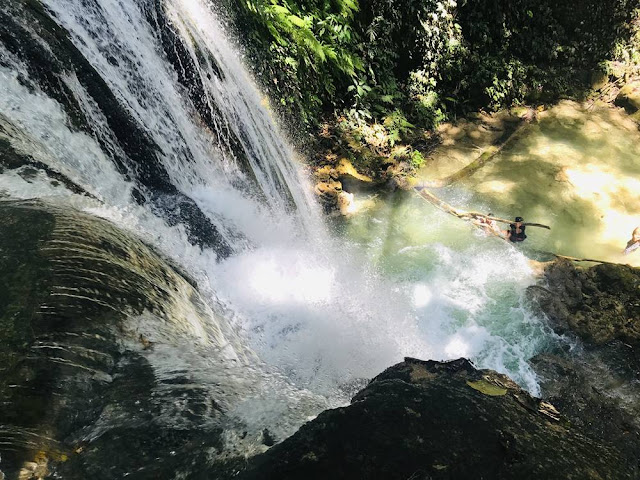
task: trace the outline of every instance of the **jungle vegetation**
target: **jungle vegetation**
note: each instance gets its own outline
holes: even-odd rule
[[[417,125],[425,129],[432,129],[445,119],[479,109],[498,109],[525,103],[546,103],[565,97],[576,97],[588,89],[595,76],[610,75],[620,65],[639,65],[640,53],[636,44],[640,0],[578,0],[571,2],[550,0],[383,0],[223,0],[246,51],[247,61],[280,113],[290,124],[301,125],[306,133],[315,133],[328,118],[335,128],[353,132],[374,125],[374,130],[364,134],[380,137],[388,151]]]

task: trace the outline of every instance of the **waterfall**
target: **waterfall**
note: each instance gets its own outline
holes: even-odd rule
[[[302,230],[309,228],[313,207],[304,187],[290,147],[283,142],[261,100],[207,4],[199,1],[148,2],[93,2],[43,1],[45,19],[36,16],[32,4],[11,1],[3,13],[3,44],[0,49],[4,90],[2,97],[2,130],[13,149],[61,174],[108,205],[129,206],[140,204],[172,226],[181,224],[193,243],[215,248],[220,257],[251,243],[244,229],[247,216],[242,208],[264,208],[264,215],[279,217],[293,210]],[[231,197],[237,210],[227,208]],[[24,139],[18,144],[16,132]]]
[[[55,394],[77,396],[76,389],[100,391],[118,383],[112,375],[132,375],[133,398],[157,412],[152,430],[157,436],[184,429],[218,442],[222,450],[251,449],[266,427],[277,440],[291,434],[303,420],[329,405],[324,399],[296,387],[279,372],[264,364],[235,335],[241,320],[217,295],[209,280],[211,269],[228,257],[255,250],[267,239],[285,239],[303,244],[323,233],[310,191],[292,149],[282,138],[260,96],[206,1],[0,1],[0,200],[39,199],[56,212],[51,262],[64,270],[52,272],[54,297],[74,305],[75,314],[98,320],[97,307],[127,319],[119,342],[106,348],[68,337],[31,346],[39,352],[96,352],[58,360],[79,372],[94,372],[99,381],[74,375],[54,387]],[[0,429],[0,443],[35,452],[16,455],[0,451],[0,469],[21,469],[10,461],[44,449],[51,460],[71,455],[54,437],[73,432],[65,422],[67,411],[51,400],[49,419],[43,420],[39,431],[30,427]],[[109,437],[141,421],[123,399],[106,405],[94,424],[66,438],[67,442],[104,442],[100,456],[86,462],[100,465],[109,459]],[[70,208],[105,218],[159,250],[196,281],[207,301],[199,300],[183,281],[175,288],[170,273],[153,274],[149,270],[157,262],[149,252],[138,255],[125,254],[135,242],[74,214]],[[67,325],[61,306],[43,303],[38,315]],[[150,311],[120,305],[119,297],[150,298]],[[65,267],[66,260],[58,245],[69,248],[75,259]],[[155,398],[150,402],[135,383],[145,385]],[[92,355],[112,359],[96,368]],[[150,381],[144,366],[148,361],[156,380]],[[128,276],[149,278],[140,284],[132,283]],[[115,237],[123,246],[104,248]],[[140,354],[140,342],[154,346]],[[86,405],[69,401],[69,405],[86,410]],[[121,469],[137,462],[123,459]],[[110,283],[90,283],[105,276]],[[113,293],[121,278],[123,289]],[[166,446],[153,447],[159,455]],[[140,439],[150,435],[139,429]]]
[[[91,216],[104,218],[156,250],[196,284],[206,312],[188,329],[181,323],[159,326],[157,316],[127,314],[128,321],[159,347],[145,351],[144,358],[157,378],[166,379],[174,360],[183,371],[194,370],[189,382],[224,391],[224,419],[215,425],[226,439],[220,451],[249,441],[265,429],[280,440],[324,407],[342,405],[363,382],[406,355],[430,359],[477,355],[485,344],[498,345],[493,355],[478,355],[490,365],[521,374],[520,381],[535,390],[536,383],[519,349],[480,327],[459,329],[448,312],[453,300],[442,284],[465,297],[458,302],[472,314],[492,302],[484,287],[489,277],[499,280],[510,274],[520,290],[533,280],[521,254],[510,252],[511,265],[494,266],[491,255],[452,258],[451,252],[437,243],[431,250],[442,264],[430,283],[385,278],[363,253],[362,245],[337,239],[324,225],[301,164],[277,127],[267,105],[242,65],[238,50],[227,38],[210,2],[201,0],[0,0],[0,198],[16,200],[38,199],[50,208],[79,210]],[[193,348],[193,336],[207,337],[212,332],[224,332],[223,339],[233,337],[233,348],[220,357],[219,349]],[[177,318],[193,318],[186,285],[171,304]],[[218,383],[216,368],[233,358],[242,358],[242,368]],[[84,223],[69,213],[65,226],[79,239]],[[514,359],[515,368],[502,365],[505,356]],[[187,394],[182,413],[191,414]],[[126,423],[114,412],[106,418]],[[102,432],[109,425],[98,424],[92,431]],[[168,410],[183,401],[172,397]]]

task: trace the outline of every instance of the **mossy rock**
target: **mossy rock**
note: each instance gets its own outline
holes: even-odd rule
[[[484,379],[471,382],[473,381],[467,381],[467,384],[472,388],[486,395],[493,396],[501,396],[507,394],[507,389],[494,384]]]
[[[576,266],[566,260],[559,260],[548,266],[545,272],[546,289],[541,290],[537,288],[530,290],[538,305],[551,321],[554,328],[560,333],[571,332],[586,341],[596,344],[603,344],[615,340],[620,340],[640,347],[640,269],[625,265],[601,264],[586,270]]]
[[[199,322],[205,339],[225,336],[223,344],[238,343],[219,326],[190,282],[150,247],[105,220],[42,202],[0,200],[3,227],[0,231],[0,426],[0,469],[10,478],[122,478],[132,471],[146,471],[135,478],[161,478],[181,465],[189,465],[206,450],[220,451],[220,427],[215,424],[223,412],[205,388],[179,388],[184,384],[192,385],[187,373],[159,377],[149,359],[156,347],[137,328],[142,316],[167,343]],[[180,402],[188,404],[188,416],[166,407]]]
[[[552,352],[539,355],[531,361],[539,377],[542,393],[567,415],[571,422],[592,436],[609,439],[632,465],[637,465],[637,452],[640,447],[640,338],[640,270],[626,265],[602,264],[587,269],[579,267],[567,260],[557,260],[546,267],[542,286],[529,287],[529,296],[549,321],[550,325],[556,332],[572,339],[572,348],[556,348]]]
[[[629,113],[633,114],[640,110],[640,81],[633,81],[622,87],[615,100],[616,105],[624,108]]]
[[[440,362],[406,359],[374,378],[367,387],[356,395],[349,406],[326,411],[304,426],[292,437],[250,461],[248,470],[238,476],[238,480],[259,479],[384,479],[388,480],[425,479],[564,479],[573,478],[614,479],[637,478],[638,466],[630,467],[605,439],[589,437],[562,418],[552,405],[533,398],[505,376],[489,370],[476,370],[467,360]]]

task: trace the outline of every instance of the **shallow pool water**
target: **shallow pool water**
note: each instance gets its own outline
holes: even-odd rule
[[[347,220],[338,222],[338,231],[364,251],[381,276],[385,277],[397,292],[389,292],[390,296],[402,291],[407,299],[421,344],[429,346],[427,350],[418,353],[421,357],[441,360],[463,357],[471,358],[480,368],[491,368],[506,373],[534,393],[538,392],[536,377],[526,361],[536,354],[555,345],[560,340],[546,328],[543,321],[532,314],[525,303],[525,289],[537,280],[527,258],[517,247],[495,237],[488,237],[467,223],[436,209],[416,195],[401,191],[377,203],[377,207]],[[470,197],[461,191],[450,191],[447,196],[450,203],[468,201]]]
[[[637,125],[619,109],[599,107],[590,109],[573,102],[564,102],[539,116],[539,121],[530,125],[491,162],[456,187],[472,193],[467,205],[472,208],[483,206],[504,217],[523,216],[526,220],[550,225],[551,231],[529,228],[527,245],[537,249],[582,258],[592,258],[640,266],[640,254],[623,256],[621,252],[635,227],[640,224],[640,138]]]
[[[489,163],[469,177],[448,187],[431,191],[457,209],[489,213],[508,219],[518,215],[529,221],[549,225],[551,230],[529,227],[527,241],[517,245],[483,234],[468,223],[439,210],[412,192],[398,192],[376,200],[373,207],[351,218],[336,221],[336,231],[363,251],[380,274],[408,299],[417,326],[416,333],[429,350],[422,353],[424,357],[438,359],[469,357],[480,367],[492,368],[508,374],[535,394],[538,390],[536,377],[527,362],[532,356],[565,342],[547,328],[544,319],[535,316],[526,301],[525,289],[537,280],[529,259],[551,259],[547,252],[640,265],[640,254],[623,256],[621,252],[632,231],[640,222],[640,161],[640,135],[634,122],[618,109],[585,107],[573,102],[565,102],[538,116],[538,120],[528,125]],[[435,154],[436,161],[447,162],[447,151]],[[469,162],[477,157],[479,150],[470,150]]]

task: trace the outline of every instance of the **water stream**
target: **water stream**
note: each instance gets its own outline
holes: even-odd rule
[[[504,371],[535,394],[539,386],[526,360],[558,341],[522,302],[525,288],[536,280],[525,256],[518,248],[473,232],[466,224],[428,207],[416,197],[401,192],[367,213],[348,220],[325,223],[318,210],[302,167],[279,130],[216,17],[214,6],[204,0],[69,1],[65,0],[24,1],[0,0],[0,195],[13,199],[35,199],[105,218],[150,245],[184,269],[195,282],[224,331],[236,332],[247,350],[255,353],[255,369],[261,371],[261,393],[226,385],[226,412],[257,432],[267,427],[279,440],[323,408],[345,404],[364,381],[407,356],[429,359],[471,358],[479,366]],[[196,370],[200,379],[216,372],[216,360],[189,349],[190,338],[178,327],[165,326],[154,341],[163,345],[147,358],[158,377],[178,358]],[[463,187],[444,193],[454,204],[475,203],[489,209],[489,202],[472,196],[473,188]],[[566,142],[555,132],[542,130],[551,149]],[[154,319],[137,319],[152,338]]]

